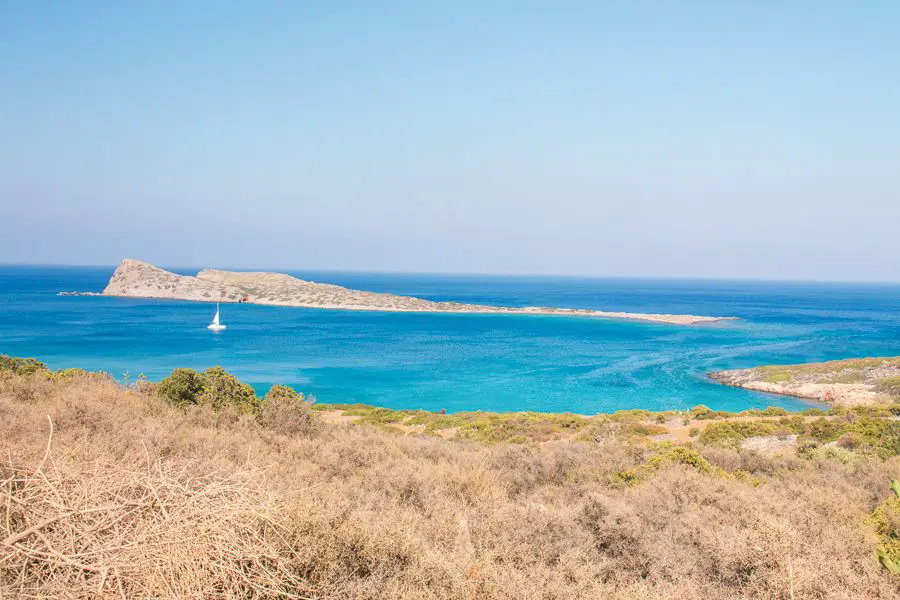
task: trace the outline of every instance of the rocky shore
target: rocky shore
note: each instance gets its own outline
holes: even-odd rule
[[[854,406],[875,404],[882,400],[888,401],[900,392],[900,357],[853,359],[796,365],[763,366],[747,369],[722,371],[710,373],[709,377],[725,385],[758,391],[810,399],[836,406]]]
[[[669,324],[690,325],[733,319],[735,317],[718,317],[674,314],[650,314],[543,307],[502,307],[461,303],[449,301],[439,302],[406,296],[349,289],[341,286],[302,280],[286,274],[270,272],[237,272],[206,269],[193,276],[179,275],[137,260],[125,259],[117,268],[103,292],[107,296],[158,298],[208,302],[244,302],[256,304],[313,308],[377,311],[506,314],[565,315],[638,320]]]

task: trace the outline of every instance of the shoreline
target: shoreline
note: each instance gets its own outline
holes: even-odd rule
[[[332,284],[316,283],[299,279],[285,274],[266,272],[234,272],[214,270],[202,270],[195,276],[178,275],[140,261],[125,258],[116,270],[102,293],[61,292],[60,295],[97,295],[121,297],[227,303],[237,303],[319,309],[382,312],[469,314],[496,314],[587,317],[636,321],[676,325],[694,325],[734,320],[739,317],[704,316],[685,314],[639,313],[570,308],[542,307],[508,307],[428,300],[415,297],[351,289]]]
[[[148,300],[168,300],[203,303],[238,304],[324,310],[340,310],[362,312],[372,312],[471,315],[505,315],[589,317],[618,320],[641,321],[664,324],[693,325],[740,320],[740,317],[715,317],[675,314],[634,313],[624,312],[542,307],[503,307],[478,304],[479,310],[453,309],[414,309],[410,308],[331,304],[308,304],[256,301],[215,300],[166,296],[64,291],[58,292],[57,296],[105,297],[130,298]]]
[[[335,425],[356,424],[373,426],[395,434],[432,436],[445,439],[465,439],[488,443],[523,443],[559,440],[604,443],[618,438],[647,444],[662,443],[689,444],[697,440],[734,442],[760,451],[781,450],[797,446],[798,435],[809,433],[807,427],[820,428],[809,431],[836,439],[839,434],[821,425],[826,421],[839,424],[842,429],[852,428],[857,418],[874,419],[884,423],[897,421],[900,410],[895,401],[851,405],[836,403],[826,407],[810,406],[799,411],[777,406],[737,410],[716,410],[701,404],[690,408],[655,410],[636,408],[597,413],[469,410],[455,412],[410,408],[394,408],[362,403],[319,402],[297,389],[274,383],[265,395],[218,366],[200,371],[188,368],[177,368],[160,382],[139,377],[134,383],[124,382],[103,371],[88,371],[78,368],[52,369],[38,359],[11,357],[0,353],[0,382],[12,375],[41,378],[51,383],[82,381],[104,382],[139,395],[155,395],[166,387],[166,382],[187,377],[202,383],[206,377],[226,377],[233,381],[239,398],[253,397],[245,406],[258,411],[275,390],[291,390],[326,422]]]

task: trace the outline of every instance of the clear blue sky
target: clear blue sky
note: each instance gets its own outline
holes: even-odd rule
[[[385,2],[181,2],[6,0],[0,3],[0,262],[114,264],[125,255],[167,265],[326,269],[868,280],[900,280],[900,1],[885,1]]]

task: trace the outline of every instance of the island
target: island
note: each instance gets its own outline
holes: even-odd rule
[[[240,303],[311,308],[369,311],[500,314],[580,316],[636,320],[679,325],[695,325],[737,318],[676,314],[649,314],[581,309],[541,307],[506,307],[471,304],[449,301],[433,301],[414,297],[350,289],[337,285],[303,280],[283,273],[267,272],[242,272],[205,269],[193,276],[179,275],[139,260],[125,259],[116,269],[101,295],[125,297],[171,299],[207,302]]]
[[[870,405],[900,399],[900,357],[880,357],[876,358],[862,358],[793,365],[772,365],[736,370],[731,370],[709,373],[710,378],[727,385],[752,390],[815,400],[834,406],[851,406]]]

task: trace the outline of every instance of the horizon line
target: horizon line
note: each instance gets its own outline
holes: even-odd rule
[[[810,284],[852,284],[900,286],[900,280],[851,280],[829,279],[765,278],[712,276],[664,275],[618,275],[563,273],[509,272],[505,273],[468,271],[430,271],[379,269],[304,268],[232,267],[217,267],[189,265],[168,265],[159,268],[183,270],[217,269],[244,272],[282,272],[287,274],[304,272],[323,273],[454,276],[499,277],[511,278],[516,277],[624,280],[651,280],[728,282],[785,283]],[[0,261],[0,267],[109,268],[114,271],[118,264],[18,262]]]

